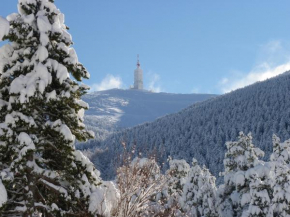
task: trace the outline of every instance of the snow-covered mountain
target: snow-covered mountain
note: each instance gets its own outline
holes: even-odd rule
[[[121,141],[123,141],[129,146],[137,145],[137,151],[143,153],[158,152],[160,161],[165,161],[168,155],[174,158],[182,158],[190,162],[194,156],[201,164],[205,164],[216,177],[223,168],[223,161],[226,148],[225,141],[235,140],[240,130],[246,133],[252,132],[254,145],[262,149],[266,154],[267,159],[272,150],[272,136],[274,132],[283,140],[290,138],[290,71],[279,76],[235,91],[191,106],[176,114],[169,115],[159,119],[151,123],[147,123],[112,135],[105,140],[98,148],[106,148],[105,152],[98,151],[92,158],[93,162],[102,172],[104,177],[108,177],[112,175],[112,170],[107,170],[113,166],[116,158],[122,151]]]
[[[142,123],[154,121],[156,119],[165,115],[177,112],[197,102],[200,102],[216,96],[212,94],[182,94],[160,93],[156,93],[143,90],[136,90],[132,89],[128,90],[118,89],[110,89],[112,90],[101,91],[88,94],[83,97],[83,100],[89,104],[90,108],[85,114],[85,122],[88,128],[92,130],[96,133],[96,137],[95,142],[104,140],[108,135],[116,130],[123,128],[132,127]]]

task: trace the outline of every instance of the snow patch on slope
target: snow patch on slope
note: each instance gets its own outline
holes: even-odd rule
[[[88,94],[83,97],[83,100],[89,104],[90,108],[85,113],[85,122],[88,128],[96,133],[96,140],[100,141],[106,138],[110,134],[118,129],[135,126],[147,122],[153,121],[158,118],[181,110],[182,109],[199,101],[203,101],[216,95],[204,94],[182,94],[160,93],[154,93],[149,91],[113,89],[105,91],[101,91]]]

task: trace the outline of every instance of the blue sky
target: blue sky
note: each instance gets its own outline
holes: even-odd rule
[[[290,0],[269,0],[265,1],[255,0],[236,1],[228,0],[214,1],[178,0],[57,0],[54,2],[66,16],[66,23],[69,27],[75,43],[75,47],[80,61],[84,64],[91,74],[91,79],[84,82],[92,86],[93,90],[99,90],[114,87],[128,88],[133,82],[133,72],[136,66],[136,54],[140,55],[141,66],[144,71],[144,84],[147,89],[175,93],[223,93],[278,74],[290,69]],[[7,0],[0,6],[0,15],[4,17],[13,12],[17,12],[17,0]]]

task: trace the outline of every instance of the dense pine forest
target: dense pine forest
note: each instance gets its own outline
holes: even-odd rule
[[[181,112],[163,117],[151,123],[148,123],[116,133],[104,141],[102,145],[96,147],[96,154],[91,158],[96,166],[101,169],[102,174],[110,179],[113,175],[110,167],[114,164],[113,160],[122,150],[121,142],[125,142],[130,147],[136,146],[137,151],[149,153],[155,150],[163,156],[162,162],[166,161],[168,156],[178,159],[184,159],[189,163],[194,156],[201,164],[206,165],[216,177],[223,170],[223,160],[226,149],[225,142],[235,140],[241,130],[246,133],[251,132],[253,136],[255,145],[265,151],[265,159],[269,159],[272,148],[271,138],[273,134],[276,134],[284,140],[290,138],[290,75],[288,71],[281,75],[232,92],[191,106]],[[111,158],[107,158],[108,154]]]

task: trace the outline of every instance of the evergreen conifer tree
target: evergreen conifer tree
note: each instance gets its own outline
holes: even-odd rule
[[[166,172],[166,173],[169,177],[169,179],[167,185],[167,191],[169,196],[174,196],[177,198],[179,198],[182,194],[185,178],[187,175],[189,171],[190,167],[188,163],[184,160],[179,160],[173,159],[175,160],[170,159],[169,162],[169,167],[170,167]]]
[[[219,200],[219,215],[226,217],[237,217],[241,216],[248,211],[248,208],[251,200],[250,191],[250,180],[247,178],[245,173],[250,169],[259,164],[260,162],[258,158],[263,156],[265,154],[259,149],[254,147],[252,143],[252,139],[251,135],[244,135],[241,131],[240,133],[238,141],[226,143],[227,151],[225,155],[224,164],[225,170],[222,174],[224,177],[224,185],[221,185],[218,192]]]
[[[217,217],[218,215],[218,213],[216,207],[216,191],[217,191],[215,182],[216,178],[210,173],[209,169],[204,166],[203,169],[202,167],[203,173],[202,182],[203,184],[200,190],[200,197],[202,198],[201,215],[201,216],[206,217]]]
[[[285,142],[281,143],[279,138],[275,135],[273,135],[273,153],[271,156],[271,160],[275,167],[274,172],[275,170],[275,178],[273,184],[273,198],[272,202],[273,204],[272,208],[274,211],[274,217],[290,217],[290,205],[289,207],[290,200],[290,169],[289,165],[290,159],[290,140],[286,140]]]
[[[189,171],[188,174],[185,179],[184,184],[182,195],[180,199],[180,203],[185,212],[189,213],[189,215],[201,216],[199,215],[198,214],[198,207],[201,203],[199,196],[199,191],[202,184],[201,182],[202,170],[195,159],[193,159],[192,166]]]
[[[215,177],[211,175],[208,169],[204,167],[202,169],[197,163],[196,159],[193,159],[192,166],[189,171],[187,176],[185,179],[185,183],[183,188],[183,192],[182,196],[180,200],[181,207],[187,216],[204,217],[213,217],[218,216],[215,205],[216,195]]]
[[[179,216],[177,215],[181,214],[180,209],[180,197],[182,196],[185,179],[188,174],[190,167],[190,166],[185,160],[181,160],[173,159],[169,158],[169,169],[166,171],[167,181],[162,192],[158,197],[162,202],[164,205],[165,209],[175,209],[176,213],[174,215]]]
[[[243,213],[245,217],[258,217],[262,216],[267,217],[273,217],[272,197],[273,193],[272,185],[273,177],[273,171],[272,164],[268,162],[267,163],[261,162],[261,164],[254,167],[250,169],[246,172],[246,179],[249,180],[250,186],[250,196],[251,200],[247,211]]]
[[[90,193],[100,184],[99,174],[89,160],[76,150],[74,144],[75,140],[84,141],[93,137],[92,133],[86,130],[83,121],[84,110],[89,106],[79,98],[89,89],[84,85],[78,83],[84,78],[89,78],[89,74],[83,65],[79,62],[75,51],[71,46],[73,42],[71,35],[67,32],[68,28],[64,23],[64,16],[56,7],[53,0],[18,0],[18,13],[11,14],[7,17],[10,27],[2,39],[9,40],[9,44],[3,46],[0,51],[0,172],[3,183],[7,191],[8,197],[6,204],[0,210],[0,216],[78,216],[82,217],[90,216],[88,209]]]
[[[278,137],[274,134],[272,139],[273,147],[273,152],[270,157],[272,162],[278,162],[276,161],[283,162],[286,164],[290,164],[290,140],[287,140],[283,142],[280,142],[280,138]]]

